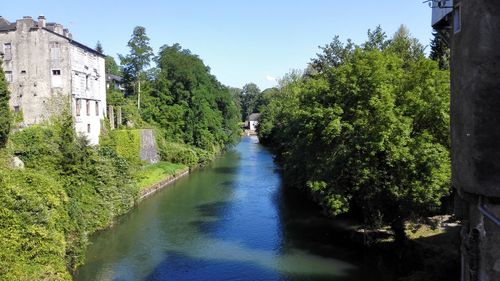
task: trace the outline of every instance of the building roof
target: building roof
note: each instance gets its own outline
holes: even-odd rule
[[[81,43],[72,39],[72,38],[59,33],[55,32],[55,26],[59,24],[51,22],[46,24],[46,27],[43,29],[53,34],[66,39],[72,44],[104,58],[105,56],[96,50]],[[6,19],[0,16],[0,32],[4,31],[14,31],[18,28],[16,22],[11,23]],[[23,20],[29,20],[30,26],[31,26],[31,30],[35,29],[39,29],[38,22],[34,20],[29,17],[24,17]],[[69,31],[66,29],[63,30],[69,34]]]
[[[16,25],[15,23],[11,23],[6,19],[1,16],[0,17],[0,31],[7,31],[14,30],[16,29]]]
[[[259,121],[261,114],[259,113],[253,113],[248,116],[248,121]]]
[[[117,81],[115,82],[121,83],[123,79],[123,77],[108,73],[106,75],[106,80],[109,81]]]

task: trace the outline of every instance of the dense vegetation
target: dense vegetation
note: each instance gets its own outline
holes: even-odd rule
[[[155,61],[158,66],[147,70],[152,54],[144,28],[137,27],[129,43],[131,54],[122,57],[122,67],[118,72],[114,60],[109,56],[105,63],[115,74],[124,73],[130,92],[126,95],[112,88],[107,92],[109,105],[122,107],[126,124],[119,124],[119,130],[111,130],[107,125],[103,129],[99,146],[90,146],[85,137],[75,135],[74,121],[69,112],[65,112],[45,123],[9,133],[12,119],[8,106],[9,95],[3,72],[0,71],[0,280],[71,280],[70,272],[84,262],[84,252],[89,235],[113,224],[114,218],[128,211],[136,202],[140,189],[159,181],[189,166],[204,164],[211,160],[228,145],[234,144],[240,134],[238,124],[240,117],[236,103],[228,88],[220,84],[198,57],[177,45],[163,47]],[[153,166],[147,166],[139,160],[140,128],[151,128],[155,130],[162,162]],[[25,168],[12,167],[13,156],[23,160]],[[102,44],[96,46],[103,53]]]
[[[19,157],[24,161],[26,168],[22,170],[0,169],[0,246],[0,277],[5,280],[69,279],[67,268],[74,268],[83,262],[83,255],[89,234],[110,225],[115,217],[127,211],[133,206],[138,192],[130,172],[128,162],[109,147],[92,148],[84,138],[77,137],[73,129],[73,121],[69,114],[63,114],[48,124],[26,128],[11,135],[8,150]]]
[[[285,180],[303,188],[331,215],[349,213],[359,216],[367,225],[378,226],[385,224],[391,225],[399,242],[405,239],[404,224],[405,220],[428,214],[439,207],[441,198],[449,193],[450,175],[449,142],[449,73],[439,69],[438,63],[425,57],[422,44],[410,36],[406,28],[401,27],[389,41],[381,28],[368,32],[368,41],[359,46],[349,41],[345,44],[336,37],[331,43],[321,48],[322,52],[314,59],[305,74],[293,73],[284,78],[278,90],[266,95],[259,130],[261,141],[271,146],[284,170]]]
[[[165,139],[172,141],[184,143],[212,152],[220,151],[227,144],[235,143],[239,135],[239,113],[235,103],[227,87],[221,85],[209,71],[200,58],[177,44],[171,46],[163,46],[156,60],[157,64],[156,76],[149,94],[143,93],[144,99],[141,108],[141,115],[145,121],[160,128]]]
[[[7,83],[5,79],[4,73],[2,68],[0,66],[0,149],[4,146],[7,140],[7,136],[10,130],[10,122],[9,99],[9,93],[7,87]],[[0,65],[2,64],[2,60],[0,58]]]

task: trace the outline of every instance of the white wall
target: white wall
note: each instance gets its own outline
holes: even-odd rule
[[[106,109],[106,94],[105,71],[105,63],[104,58],[77,46],[72,45],[70,49],[71,57],[71,72],[72,94],[72,101],[73,113],[75,117],[75,126],[76,132],[87,137],[91,144],[98,145],[101,128],[101,121],[105,117]],[[76,109],[80,103],[80,110]],[[98,104],[98,108],[96,110],[96,104]]]
[[[249,129],[255,131],[257,129],[258,121],[249,121]]]

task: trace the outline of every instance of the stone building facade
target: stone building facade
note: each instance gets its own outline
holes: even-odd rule
[[[0,51],[3,58],[3,67],[11,94],[10,105],[13,111],[22,112],[24,125],[28,126],[42,122],[54,114],[61,113],[66,105],[75,118],[75,128],[76,132],[87,137],[91,144],[98,144],[102,121],[106,113],[106,84],[104,55],[72,39],[71,33],[60,24],[54,23],[47,23],[44,17],[40,16],[37,21],[28,16],[11,23],[0,16]]]
[[[452,185],[457,190],[455,214],[462,220],[461,243],[461,262],[462,268],[461,281],[496,281],[500,279],[500,108],[500,0],[436,0],[433,10],[433,26],[449,44],[451,51],[451,131]]]

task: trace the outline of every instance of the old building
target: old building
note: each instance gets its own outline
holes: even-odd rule
[[[60,24],[46,22],[45,17],[40,16],[37,21],[28,16],[11,23],[0,16],[0,51],[3,58],[3,66],[11,94],[10,105],[13,111],[22,112],[24,124],[28,126],[42,122],[52,115],[62,111],[66,105],[75,118],[75,131],[87,137],[92,144],[98,143],[102,120],[106,111],[106,92],[105,63],[104,56],[98,52],[72,39],[71,33]]]
[[[106,75],[106,86],[108,90],[114,90],[122,92],[125,96],[125,92],[126,90],[124,84],[123,77],[116,75],[108,73]]]
[[[451,51],[451,129],[452,185],[457,190],[456,213],[463,223],[461,235],[461,262],[462,266],[461,281],[500,281],[500,108],[500,0],[434,0],[432,25],[449,44]]]
[[[249,115],[246,122],[246,128],[252,131],[256,131],[257,129],[258,124],[260,119],[261,114],[259,113],[253,113]]]

